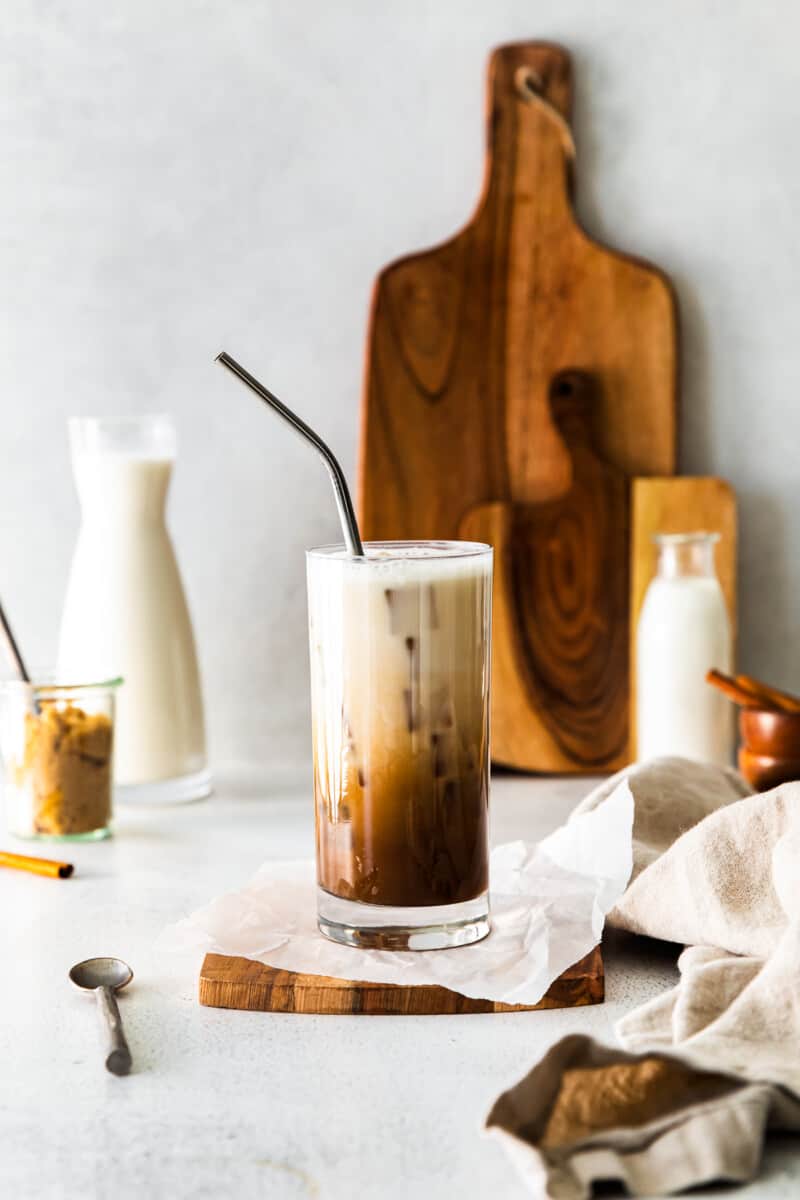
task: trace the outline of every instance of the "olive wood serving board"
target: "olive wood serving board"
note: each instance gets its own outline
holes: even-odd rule
[[[555,376],[550,409],[572,459],[572,484],[563,499],[531,505],[502,502],[475,506],[463,518],[458,531],[465,539],[491,543],[495,547],[492,708],[492,749],[494,762],[537,770],[563,771],[566,758],[574,771],[608,771],[624,764],[628,743],[629,484],[625,475],[597,455],[592,424],[594,394],[591,377],[573,371]]]
[[[514,656],[517,674],[502,706],[494,709],[493,742],[498,762],[530,769],[561,771],[612,769],[625,760],[628,740],[628,588],[603,562],[627,558],[627,507],[617,497],[621,481],[640,475],[671,475],[675,469],[677,329],[674,292],[661,270],[597,243],[581,228],[572,206],[571,61],[565,49],[545,43],[524,43],[497,48],[489,62],[486,171],[483,191],[474,215],[458,234],[435,248],[399,259],[380,273],[373,294],[366,357],[357,500],[362,532],[367,539],[465,537],[465,519],[497,526],[499,509],[475,514],[486,506],[513,505],[496,548],[504,578],[518,582],[512,599],[497,608],[494,636],[526,651]],[[588,397],[587,436],[569,441],[554,405],[562,380],[571,378]],[[566,549],[557,586],[541,593],[529,583],[532,548],[541,568],[549,554]],[[539,715],[539,733],[522,744],[508,723],[528,721],[531,711]],[[583,553],[574,552],[570,531],[576,524]],[[601,546],[589,550],[593,529],[600,530]],[[598,496],[606,508],[598,521]]]
[[[199,984],[199,1002],[204,1006],[264,1012],[347,1015],[419,1015],[517,1012],[598,1004],[604,1001],[604,972],[601,951],[598,946],[555,981],[542,999],[535,1005],[512,1005],[472,999],[438,986],[406,986],[366,983],[282,971],[246,958],[207,954],[201,969]]]

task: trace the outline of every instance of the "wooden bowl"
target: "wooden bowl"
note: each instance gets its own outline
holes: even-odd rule
[[[800,780],[800,757],[792,759],[758,754],[742,746],[738,754],[739,771],[756,791],[765,791],[786,782]]]
[[[739,726],[742,742],[745,747],[756,754],[781,759],[800,760],[800,714],[786,713],[752,708],[742,708],[739,715]]]

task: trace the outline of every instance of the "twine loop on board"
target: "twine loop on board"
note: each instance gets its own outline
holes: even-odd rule
[[[563,115],[544,95],[544,83],[542,77],[532,67],[523,65],[515,70],[514,81],[517,92],[525,102],[536,106],[557,126],[570,171],[574,165],[576,157],[576,149],[571,127]]]

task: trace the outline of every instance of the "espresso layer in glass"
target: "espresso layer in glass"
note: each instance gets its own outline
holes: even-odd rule
[[[491,550],[468,543],[374,543],[366,546],[367,560],[352,560],[334,548],[309,553],[308,568],[318,884],[337,897],[370,904],[415,907],[454,904],[483,895],[488,887],[487,841]]]

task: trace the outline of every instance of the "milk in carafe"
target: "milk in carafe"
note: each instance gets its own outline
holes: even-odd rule
[[[211,789],[206,760],[202,698],[192,627],[177,563],[165,521],[165,504],[175,457],[175,430],[168,416],[126,419],[76,419],[70,422],[73,467],[83,518],[69,578],[61,629],[58,665],[60,678],[76,681],[122,675],[115,728],[114,775],[121,799],[167,802],[199,798]]]

